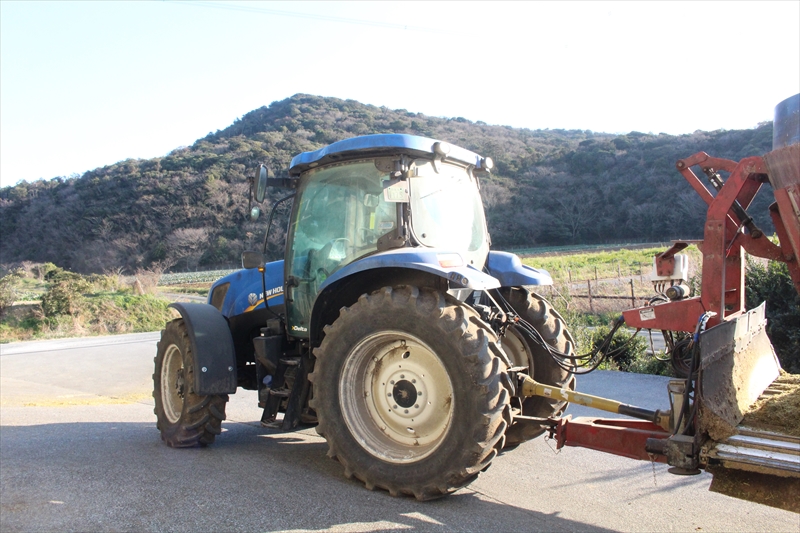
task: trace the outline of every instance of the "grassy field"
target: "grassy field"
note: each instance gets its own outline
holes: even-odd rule
[[[576,282],[590,279],[594,280],[633,277],[647,278],[652,270],[653,260],[655,255],[666,250],[666,248],[648,248],[638,249],[582,253],[530,255],[523,258],[523,263],[536,268],[542,268],[548,271],[556,282]],[[690,262],[690,273],[694,273],[691,266],[697,267],[701,265],[701,254],[696,246],[692,245],[680,253],[689,255]]]
[[[554,285],[540,288],[541,293],[552,301],[563,312],[571,313],[577,322],[590,325],[607,322],[624,310],[644,304],[655,294],[650,280],[654,255],[666,250],[666,248],[653,248],[553,255],[549,254],[523,257],[523,263],[532,267],[547,270],[553,278]],[[687,282],[690,287],[696,284],[702,264],[702,256],[696,246],[691,246],[680,253],[689,255],[689,278]],[[594,297],[591,301],[588,297],[590,290]],[[617,299],[602,298],[609,296]]]
[[[29,264],[26,268],[7,272],[0,283],[0,342],[75,336],[139,332],[159,329],[173,315],[167,304],[183,295],[190,297],[205,297],[212,282],[231,270],[164,274],[146,271],[138,272],[136,276],[81,276],[63,270],[52,264]],[[630,287],[616,278],[623,275],[635,280],[636,296],[650,293],[649,283],[641,280],[647,277],[653,256],[659,249],[609,251],[557,255],[549,254],[525,257],[523,263],[550,271],[556,285],[542,291],[578,325],[603,323],[617,307],[627,305],[631,302],[597,302],[591,307],[579,295],[587,289],[581,280],[599,279],[594,291],[623,295],[630,294]]]
[[[184,295],[191,297],[205,297],[212,282],[231,271],[218,271],[162,274],[144,271],[135,276],[81,276],[63,271],[54,265],[34,265],[23,271],[9,274],[2,279],[14,278],[13,303],[0,307],[0,343],[32,339],[147,331],[160,329],[165,321],[174,316],[166,305]],[[650,249],[608,251],[557,255],[549,254],[524,257],[523,262],[528,265],[549,270],[556,284],[541,291],[566,316],[572,329],[607,324],[620,309],[631,307],[631,300],[596,300],[591,304],[581,295],[587,292],[586,280],[592,280],[594,293],[629,296],[632,280],[637,300],[649,297],[653,289],[647,280],[654,255],[663,249]]]
[[[118,276],[95,275],[83,276],[63,270],[53,265],[33,265],[26,269],[20,267],[0,278],[0,343],[29,340],[156,331],[177,314],[168,305],[176,292],[206,295],[208,288],[172,286],[160,287],[144,274],[138,282]],[[171,294],[169,299],[162,293],[168,290]]]

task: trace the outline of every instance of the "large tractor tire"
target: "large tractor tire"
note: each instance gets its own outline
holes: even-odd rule
[[[505,431],[510,421],[508,380],[496,336],[473,310],[445,294],[424,288],[400,286],[385,288],[361,297],[350,307],[341,308],[339,317],[326,329],[323,342],[316,351],[315,371],[308,377],[314,383],[314,398],[311,404],[318,416],[317,430],[329,443],[329,454],[343,465],[347,477],[360,479],[368,489],[381,488],[393,495],[412,495],[419,500],[439,498],[468,484],[487,468],[503,445]]]
[[[547,344],[566,354],[573,355],[575,350],[575,343],[561,315],[542,297],[522,287],[501,288],[501,294],[511,306],[516,314],[529,323],[536,329]],[[559,366],[549,351],[543,347],[524,330],[512,325],[508,329],[502,340],[502,346],[513,365],[528,367],[531,376],[539,383],[574,389],[575,383],[574,376]],[[560,415],[566,408],[568,403],[547,398],[534,396],[525,399],[517,405],[514,414],[532,417],[543,418]],[[512,425],[506,433],[506,446],[511,447],[541,435],[545,430],[537,426],[521,423]],[[569,361],[564,360],[562,364],[569,367]]]
[[[161,433],[161,438],[171,447],[184,447],[203,446],[213,443],[215,436],[221,433],[221,423],[225,418],[225,407],[229,395],[199,395],[194,392],[194,364],[188,332],[183,319],[177,319],[168,323],[162,333],[155,359],[154,385],[155,413],[157,417],[157,426]]]

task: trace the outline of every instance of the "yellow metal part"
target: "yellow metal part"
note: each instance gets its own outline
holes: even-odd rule
[[[651,411],[621,403],[616,401],[567,389],[539,383],[529,376],[524,376],[521,387],[523,397],[539,396],[568,402],[588,407],[651,421],[667,431],[671,431],[671,412]]]
[[[615,401],[591,395],[577,392],[568,389],[558,388],[548,385],[541,384],[528,376],[525,376],[522,388],[522,392],[524,396],[537,396],[567,401],[573,403],[606,411],[618,413],[620,402]]]

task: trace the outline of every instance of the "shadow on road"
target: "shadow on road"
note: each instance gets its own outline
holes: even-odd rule
[[[345,531],[404,530],[415,531],[610,531],[550,514],[507,505],[478,494],[468,488],[452,496],[431,502],[421,502],[408,498],[393,498],[383,491],[368,492],[360,482],[344,478],[340,465],[326,457],[327,444],[311,430],[283,433],[246,424],[224,423],[225,432],[213,446],[203,449],[172,449],[164,445],[152,423],[58,423],[24,426],[4,426],[0,435],[0,505],[0,530],[147,531],[272,531],[280,530]]]

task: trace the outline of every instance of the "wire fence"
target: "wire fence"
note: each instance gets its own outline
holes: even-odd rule
[[[570,245],[556,246],[534,247],[519,247],[507,248],[502,251],[513,253],[522,257],[534,255],[541,256],[591,252],[612,251],[623,249],[662,248],[667,248],[670,244],[663,242],[622,242],[618,243],[611,243],[588,245]]]
[[[578,313],[600,314],[621,312],[631,308],[639,307],[646,304],[653,295],[652,283],[644,277],[621,277],[614,279],[590,279],[569,283],[562,283],[536,288],[538,292],[554,303],[557,307]]]

